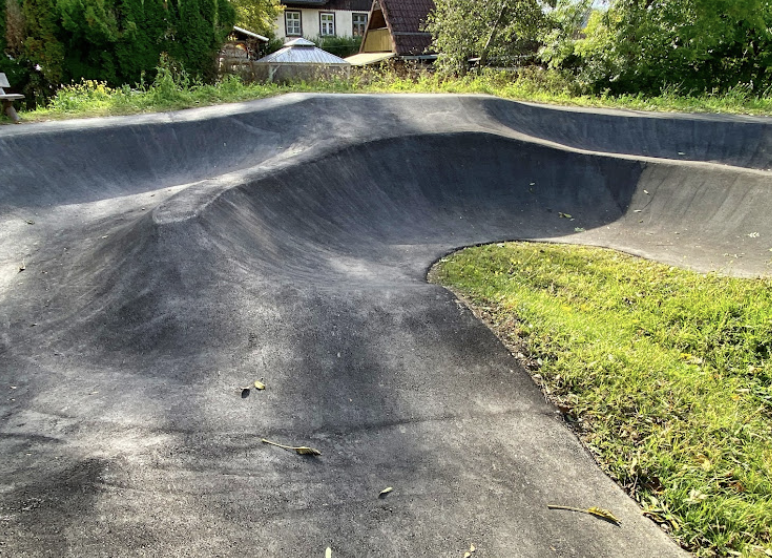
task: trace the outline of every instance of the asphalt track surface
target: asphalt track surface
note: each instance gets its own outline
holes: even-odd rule
[[[427,269],[441,256],[464,245],[513,239],[558,241],[608,246],[685,267],[744,275],[767,275],[772,254],[772,125],[769,120],[735,117],[666,116],[544,107],[477,96],[352,96],[290,95],[270,100],[157,115],[0,127],[0,556],[17,557],[321,557],[330,546],[334,557],[459,557],[474,543],[479,557],[663,557],[683,554],[595,464],[523,370],[491,333],[447,291],[426,282]],[[583,514],[547,509],[548,504],[607,508],[623,521],[621,528]],[[322,456],[306,457],[261,443],[261,438],[318,448]],[[268,390],[242,398],[241,388],[262,378]]]

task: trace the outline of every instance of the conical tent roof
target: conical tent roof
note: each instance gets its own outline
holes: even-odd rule
[[[319,48],[312,42],[302,38],[298,38],[288,42],[283,48],[257,61],[256,64],[311,64],[340,65],[349,66],[349,63],[343,59],[338,57]]]

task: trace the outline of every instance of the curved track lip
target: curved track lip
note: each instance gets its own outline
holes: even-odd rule
[[[330,546],[340,556],[459,556],[473,543],[488,556],[679,556],[683,553],[601,472],[526,374],[493,335],[447,291],[425,282],[427,266],[454,247],[513,238],[606,245],[700,269],[756,274],[768,271],[769,218],[768,127],[764,119],[673,117],[542,107],[478,96],[293,95],[274,99],[177,113],[0,128],[0,218],[0,294],[5,326],[0,341],[0,389],[15,388],[0,403],[0,538],[15,556],[87,556],[145,554],[161,556],[315,556]],[[621,528],[586,517],[549,511],[547,504],[609,507],[623,522]],[[313,460],[260,442],[264,439],[318,448],[323,455]],[[260,379],[268,389],[242,397],[242,389]],[[639,135],[639,149],[623,138]]]

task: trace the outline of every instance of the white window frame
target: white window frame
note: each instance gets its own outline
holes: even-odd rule
[[[352,13],[352,36],[364,36],[367,29],[368,19],[369,14],[365,13]],[[361,28],[361,32],[357,34],[358,27]],[[357,21],[357,18],[364,18],[360,21]]]
[[[286,36],[298,36],[302,37],[302,14],[300,11],[290,10],[285,10],[284,14],[285,16],[285,32]],[[298,32],[294,32],[296,28]]]
[[[334,12],[320,12],[319,16],[320,20],[320,36],[324,37],[331,36],[335,36],[335,16]]]

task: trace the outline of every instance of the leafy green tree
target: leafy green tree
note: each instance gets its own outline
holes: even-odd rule
[[[585,36],[583,31],[592,13],[593,0],[559,0],[553,10],[546,11],[547,22],[541,40],[542,44],[539,54],[541,59],[552,67],[569,67],[576,62],[576,43]]]
[[[508,59],[536,51],[536,39],[542,31],[547,21],[544,9],[544,3],[538,0],[435,0],[436,9],[428,16],[426,28],[433,36],[432,48],[439,53],[438,66],[441,70],[450,73],[466,73],[469,58],[480,57],[479,66],[483,67],[491,60]]]
[[[754,92],[761,92],[772,85],[772,2],[768,0],[615,0],[608,9],[596,11],[590,19],[583,37],[578,40],[558,35],[542,53],[555,66],[564,67],[577,57],[579,62],[575,67],[578,76],[598,89],[607,89],[615,93],[630,92],[659,93],[663,88],[675,86],[683,92],[725,91],[743,83]]]
[[[235,9],[236,13],[236,24],[256,33],[268,36],[273,36],[274,23],[276,19],[282,12],[282,7],[279,0],[231,0],[231,3]]]

